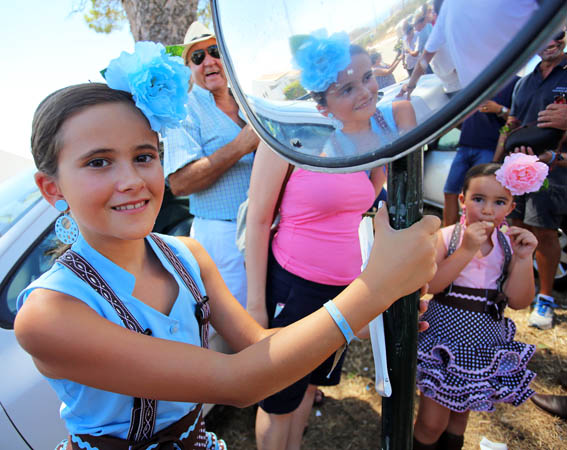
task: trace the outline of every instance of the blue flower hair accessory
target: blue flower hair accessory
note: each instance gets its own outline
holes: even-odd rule
[[[350,41],[346,32],[339,32],[328,36],[326,30],[322,29],[316,31],[309,35],[304,35],[292,37],[291,44],[293,56],[293,63],[295,67],[301,70],[300,80],[303,87],[310,91],[321,92],[327,90],[330,85],[336,82],[339,72],[345,69],[350,63],[351,59],[349,51]]]
[[[121,52],[120,57],[112,60],[103,74],[109,87],[113,89],[121,90],[131,93],[136,105],[144,114],[150,123],[151,129],[159,133],[164,127],[173,128],[180,126],[187,114],[188,90],[191,73],[180,57],[168,55],[163,44],[145,41],[135,43],[134,53]]]

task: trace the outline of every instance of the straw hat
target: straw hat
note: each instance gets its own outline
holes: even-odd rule
[[[189,51],[193,45],[206,40],[213,38],[215,38],[215,34],[210,31],[209,29],[199,22],[196,21],[191,24],[186,33],[183,44],[184,48],[182,54],[182,58],[186,61],[186,56]]]

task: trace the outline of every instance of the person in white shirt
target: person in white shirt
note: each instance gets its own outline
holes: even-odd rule
[[[484,70],[525,24],[538,7],[537,0],[477,0],[473,2],[466,0],[449,0],[441,3],[436,22],[425,46],[425,50],[414,70],[407,84],[403,86],[400,95],[410,95],[427,65],[440,52],[447,52],[442,58],[443,75],[437,74],[442,78],[451,75],[452,71],[447,72],[450,58],[456,73],[456,77],[451,84],[453,89],[464,88]],[[431,66],[436,74],[436,65],[434,61]],[[458,86],[454,83],[458,79]]]

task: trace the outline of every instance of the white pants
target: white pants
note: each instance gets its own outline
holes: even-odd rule
[[[227,221],[206,219],[195,217],[193,221],[190,236],[198,241],[205,249],[209,254],[215,263],[222,277],[230,291],[243,307],[246,308],[247,283],[243,256],[238,250],[235,243],[236,227],[236,223]]]

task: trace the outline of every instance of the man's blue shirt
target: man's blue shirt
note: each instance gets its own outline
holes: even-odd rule
[[[505,120],[500,118],[495,114],[489,114],[477,111],[462,123],[459,146],[483,149],[490,149],[495,150],[499,139],[499,129],[505,124]],[[517,82],[520,78],[514,75],[514,78],[503,87],[492,100],[501,105],[510,108],[512,103],[512,93]]]
[[[195,84],[189,93],[188,115],[182,127],[174,129],[168,129],[163,133],[164,147],[164,171],[166,177],[188,164],[204,157],[212,155],[217,150],[233,141],[242,129],[227,115],[217,107],[212,93]],[[243,157],[208,188],[190,195],[190,212],[195,216],[207,219],[226,220],[235,221],[238,207],[246,198],[249,185],[254,153],[249,153]],[[240,111],[238,116],[246,120]]]

